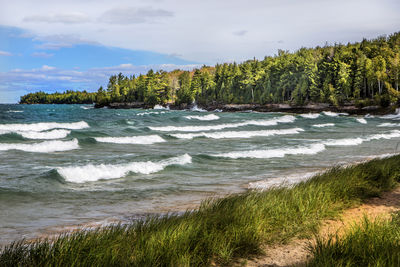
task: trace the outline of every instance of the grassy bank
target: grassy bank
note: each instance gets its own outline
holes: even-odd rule
[[[318,239],[316,244],[312,249],[313,259],[308,266],[400,266],[400,213],[394,213],[391,219],[377,219],[373,221],[365,218],[362,224],[353,226],[351,230],[342,237],[332,236],[326,239]]]
[[[28,244],[17,242],[3,249],[0,255],[0,266],[22,265],[27,266],[45,265],[62,266],[94,265],[109,266],[115,265],[122,266],[205,266],[213,264],[223,265],[228,264],[237,257],[247,257],[253,254],[261,253],[261,245],[286,242],[292,238],[309,236],[317,229],[322,219],[335,217],[344,209],[361,202],[363,199],[378,195],[382,192],[394,188],[400,179],[400,155],[388,158],[375,160],[346,168],[335,168],[314,177],[291,188],[274,188],[264,192],[251,192],[203,202],[199,209],[179,215],[171,214],[164,217],[152,217],[126,225],[113,226],[90,231],[81,231],[68,235],[63,235],[52,241],[42,240]]]

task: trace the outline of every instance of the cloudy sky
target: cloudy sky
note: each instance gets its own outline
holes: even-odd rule
[[[149,68],[171,70],[177,68],[188,69],[205,64],[210,65],[219,62],[242,61],[253,57],[262,58],[266,55],[274,55],[278,49],[295,50],[300,48],[339,42],[345,43],[392,33],[400,30],[400,0],[249,0],[245,1],[227,0],[115,0],[111,1],[99,0],[0,0],[0,103],[17,103],[19,96],[28,92],[42,90],[51,92],[56,90],[75,89],[94,91],[101,85],[106,85],[109,75],[121,72],[128,74],[146,73]]]

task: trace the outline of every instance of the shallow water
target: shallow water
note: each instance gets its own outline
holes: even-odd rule
[[[133,215],[181,208],[210,196],[242,191],[246,188],[263,188],[285,182],[290,183],[305,179],[313,173],[338,164],[347,164],[373,157],[400,152],[400,115],[355,117],[332,113],[294,115],[279,113],[232,113],[156,110],[126,110],[94,109],[88,105],[0,105],[0,244],[23,238],[31,238],[66,225],[119,220],[128,220]]]

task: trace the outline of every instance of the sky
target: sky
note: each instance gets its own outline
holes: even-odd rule
[[[394,0],[204,0],[200,1],[184,0],[30,0],[0,0],[0,103],[16,103],[21,95],[42,90],[48,92],[62,91],[66,89],[96,91],[101,85],[105,86],[110,75],[121,72],[127,75],[146,73],[149,69],[160,70],[187,69],[224,62],[239,62],[256,57],[260,59],[276,54],[279,49],[294,51],[302,47],[312,47],[327,44],[354,42],[400,31],[400,0]]]

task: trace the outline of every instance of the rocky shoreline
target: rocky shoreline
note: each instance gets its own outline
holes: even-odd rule
[[[351,115],[365,115],[369,114],[380,115],[394,113],[398,107],[396,104],[388,107],[372,106],[360,107],[350,104],[337,107],[329,104],[321,103],[317,104],[310,104],[302,106],[294,106],[287,104],[263,104],[265,105],[257,104],[213,104],[205,106],[203,105],[198,105],[199,108],[209,111],[236,112],[256,111],[257,112],[276,112],[299,113],[318,113],[324,111],[328,111],[340,113],[347,113]],[[149,109],[154,107],[153,106],[140,102],[133,102],[131,103],[110,103],[106,108],[117,109],[145,108]],[[192,108],[196,105],[182,105],[178,106],[173,104],[166,106],[172,110],[183,110]],[[105,106],[94,106],[97,108],[102,108]]]

